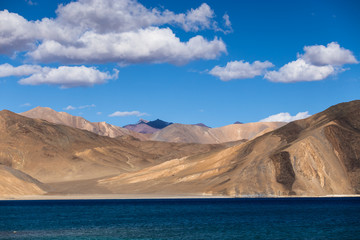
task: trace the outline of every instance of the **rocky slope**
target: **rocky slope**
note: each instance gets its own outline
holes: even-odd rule
[[[26,174],[20,171],[4,165],[0,165],[0,196],[10,196],[33,195],[41,195],[46,193],[46,186],[37,180]]]
[[[339,104],[309,118],[292,122],[276,130],[244,143],[228,148],[194,156],[174,159],[151,167],[109,178],[99,180],[98,185],[106,187],[113,192],[156,193],[178,193],[241,196],[273,196],[296,195],[301,196],[310,195],[320,196],[336,194],[360,194],[360,100],[351,102]]]
[[[72,127],[92,132],[102,136],[116,137],[126,135],[130,135],[143,140],[148,138],[146,136],[130,130],[109,124],[105,122],[91,122],[81,117],[71,115],[65,112],[58,112],[50,108],[46,107],[37,107],[26,112],[20,113],[21,115],[32,118],[36,118],[45,120],[52,123],[61,124]]]

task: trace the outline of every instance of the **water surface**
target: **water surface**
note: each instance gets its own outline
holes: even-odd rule
[[[0,201],[0,239],[360,239],[360,198],[281,198],[277,199],[257,198],[252,199],[181,199],[147,200],[50,200]]]

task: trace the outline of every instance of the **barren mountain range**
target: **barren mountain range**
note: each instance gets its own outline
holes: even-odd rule
[[[156,132],[150,136],[150,139],[157,141],[177,142],[198,143],[208,144],[221,143],[241,140],[244,139],[251,139],[257,136],[276,129],[286,124],[287,123],[281,122],[254,122],[256,123],[237,124],[233,124],[217,128],[210,128],[196,125],[178,124],[173,124],[161,130]]]
[[[4,110],[0,112],[0,196],[10,196],[52,194],[118,193],[125,194],[179,194],[241,196],[321,196],[337,194],[360,194],[360,100],[336,105],[306,119],[295,121],[276,129],[276,124],[264,128],[262,125],[250,126],[259,129],[256,134],[246,133],[246,124],[234,124],[245,128],[241,130],[243,138],[250,139],[231,143],[213,144],[179,143],[159,141],[141,140],[129,134],[114,138],[75,128],[38,119],[33,119]],[[233,125],[222,127],[236,136]],[[185,125],[187,132],[202,126]],[[166,130],[171,133],[171,128],[178,124],[173,124],[155,133]],[[221,142],[221,135],[206,129]],[[191,135],[195,143],[197,134]]]
[[[275,129],[286,124],[282,122],[261,123],[233,124],[218,128],[210,128],[202,124],[175,124],[163,121],[158,119],[153,121],[147,121],[142,119],[136,124],[132,124],[121,127],[116,126],[103,122],[91,122],[81,117],[71,115],[65,112],[58,112],[46,107],[36,107],[36,108],[19,114],[27,117],[41,119],[54,123],[90,131],[99,135],[104,136],[115,137],[127,135],[133,136],[141,140],[149,140],[171,142],[193,143],[212,144],[222,143],[242,140],[246,139],[250,139],[258,135]]]

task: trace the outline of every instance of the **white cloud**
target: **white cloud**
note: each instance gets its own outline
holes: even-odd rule
[[[302,58],[297,60],[289,63],[280,68],[278,71],[271,71],[266,73],[264,77],[265,78],[273,82],[284,82],[284,83],[304,81],[317,81],[322,80],[334,73],[335,69],[331,65],[321,66],[317,66],[306,63]]]
[[[63,109],[66,110],[74,110],[77,108],[75,107],[74,107],[70,105],[65,108]]]
[[[277,71],[270,71],[265,74],[264,78],[274,82],[282,82],[287,83],[305,81],[318,81],[346,70],[340,66],[350,63],[357,63],[357,61],[350,51],[339,46],[339,44],[335,42],[331,42],[326,47],[322,45],[306,46],[304,47],[305,55],[298,54],[298,59],[283,66]]]
[[[79,109],[92,108],[97,106],[94,104],[90,104],[92,105],[85,105],[77,107],[75,107],[71,105],[70,105],[63,109],[66,110],[74,110]]]
[[[35,21],[29,21],[15,13],[10,13],[6,10],[0,12],[0,53],[12,54],[16,51],[28,51],[28,56],[40,62],[61,62],[81,64],[88,63],[101,63],[109,61],[123,64],[140,63],[158,63],[167,62],[180,64],[199,59],[213,59],[227,51],[224,42],[220,39],[207,40],[203,37],[198,35],[183,43],[168,26],[177,26],[182,28],[186,31],[199,31],[205,29],[222,30],[217,27],[214,11],[205,3],[195,9],[191,9],[184,13],[175,14],[173,11],[148,8],[134,0],[80,0],[66,5],[60,5],[56,11],[57,17],[53,19],[45,18]]]
[[[12,54],[14,50],[19,51],[26,50],[34,46],[34,38],[33,23],[28,21],[21,16],[17,14],[13,13],[9,13],[8,10],[0,11],[0,53]]]
[[[32,0],[25,0],[25,2],[29,5],[34,6],[32,5],[37,5],[37,2],[33,2]]]
[[[298,55],[300,57],[310,64],[318,66],[330,65],[337,66],[348,64],[358,63],[358,62],[351,51],[346,49],[342,47],[336,42],[331,42],[326,46],[322,45],[306,46],[304,47],[305,55]]]
[[[63,88],[79,87],[81,86],[83,87],[92,86],[96,84],[103,84],[108,80],[117,78],[117,71],[113,76],[108,73],[102,72],[93,67],[78,66],[72,67],[65,66],[61,66],[57,68],[51,68],[45,67],[41,72],[33,74],[29,77],[21,79],[18,83],[25,85],[39,85],[44,84],[55,85],[59,85]]]
[[[115,68],[113,76],[106,72],[102,72],[93,67],[77,66],[70,67],[68,66],[61,66],[57,68],[43,67],[36,65],[25,65],[14,67],[11,65],[7,63],[0,65],[0,77],[17,76],[30,76],[19,80],[19,83],[25,85],[37,85],[44,84],[55,85],[59,85],[64,88],[76,87],[83,86],[92,86],[95,84],[100,84],[104,83],[108,80],[112,79],[116,79],[118,76],[118,72]]]
[[[7,63],[0,65],[0,77],[17,76],[25,76],[34,74],[42,71],[42,67],[37,65],[22,65],[17,67],[13,67],[13,66]]]
[[[31,106],[31,103],[27,103],[29,102],[19,105],[22,107],[27,107]]]
[[[213,22],[212,19],[214,16],[214,11],[205,3],[203,3],[200,7],[196,9],[192,9],[185,14],[187,15],[179,15],[184,17],[177,18],[179,19],[182,26],[185,31],[198,31],[202,29],[207,29],[216,28],[216,22]]]
[[[95,62],[117,62],[124,65],[135,63],[161,63],[168,62],[176,64],[183,64],[191,60],[206,59],[213,59],[220,55],[222,52],[226,52],[226,46],[222,40],[216,38],[210,42],[201,36],[192,37],[188,42],[181,42],[169,28],[149,27],[151,28],[142,29],[132,32],[101,34],[97,34],[93,32],[87,32],[72,44],[64,44],[54,41],[45,41],[34,51],[28,54],[35,60],[49,62],[58,61],[75,63],[82,62],[92,63]]]
[[[232,24],[231,23],[229,15],[227,13],[223,15],[223,18],[225,22],[225,26],[226,26],[230,28]]]
[[[274,66],[271,62],[267,61],[264,62],[256,61],[251,64],[249,62],[239,61],[231,61],[233,62],[228,62],[226,66],[224,67],[216,66],[209,72],[211,75],[219,77],[220,79],[224,81],[228,81],[234,79],[238,79],[253,78],[260,75],[264,74],[264,73],[266,69]]]
[[[295,115],[296,116],[291,116],[288,112],[284,112],[273,115],[270,116],[266,118],[259,121],[260,122],[289,122],[306,118],[312,116],[310,115],[309,115],[308,111],[304,112],[300,112]]]
[[[109,115],[109,117],[119,117],[136,116],[138,117],[148,115],[147,113],[142,113],[138,111],[126,111],[120,112],[122,111],[117,111]]]
[[[79,106],[78,109],[92,108],[96,107],[96,105],[94,104],[90,104],[92,105],[87,105]]]
[[[146,7],[134,0],[80,0],[63,6],[60,5],[56,12],[57,12],[59,22],[74,26],[78,25],[85,29],[92,29],[98,33],[115,32],[124,32],[131,31],[152,26],[160,26],[166,24],[178,25],[186,31],[198,31],[204,29],[212,29],[217,22],[213,19],[215,15],[212,9],[205,3],[201,4],[198,8],[189,10],[185,13],[176,14],[166,9],[162,11],[155,8],[151,9]]]

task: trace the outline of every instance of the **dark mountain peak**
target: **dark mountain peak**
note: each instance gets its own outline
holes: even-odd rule
[[[244,124],[241,122],[237,121],[232,124]]]
[[[146,123],[147,125],[157,129],[162,129],[174,123],[170,122],[168,122],[158,119],[157,119],[153,121],[148,121],[150,122]]]

